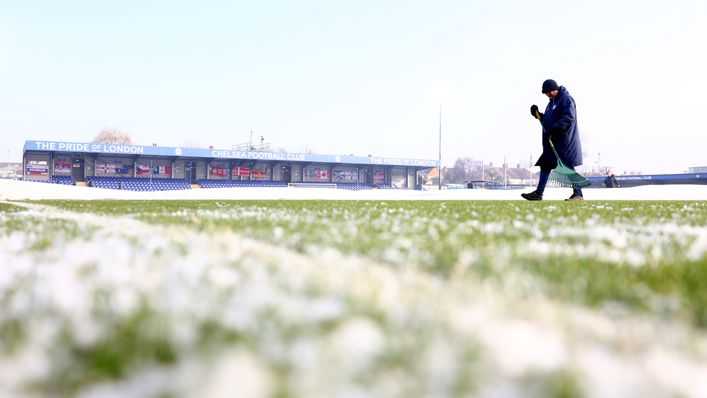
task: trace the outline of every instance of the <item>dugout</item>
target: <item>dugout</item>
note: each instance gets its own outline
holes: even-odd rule
[[[312,154],[282,152],[170,147],[27,140],[23,150],[23,179],[30,181],[51,181],[58,178],[70,178],[75,181],[83,181],[92,177],[114,177],[143,179],[185,180],[189,183],[196,184],[202,181],[260,181],[264,182],[326,184],[366,184],[372,186],[405,189],[417,189],[418,174],[440,165],[438,160],[414,159],[365,156]]]

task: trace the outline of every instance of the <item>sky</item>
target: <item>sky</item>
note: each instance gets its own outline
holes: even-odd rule
[[[707,164],[707,1],[699,0],[656,1],[652,0],[500,1],[409,0],[337,2],[333,1],[108,0],[0,0],[0,161],[21,161],[24,140],[90,142],[103,128],[115,128],[130,134],[136,145],[187,146],[224,148],[262,138],[274,148],[286,151],[429,159],[438,159],[440,128],[442,164],[449,167],[460,157],[527,167],[541,153],[540,126],[528,111],[531,104],[544,107],[548,100],[541,92],[542,81],[550,77],[566,87],[576,102],[586,170],[609,167],[615,172],[676,173]]]

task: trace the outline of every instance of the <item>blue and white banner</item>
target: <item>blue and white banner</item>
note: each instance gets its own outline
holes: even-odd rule
[[[360,164],[426,167],[439,167],[439,160],[357,156],[313,154],[279,152],[246,151],[234,150],[148,146],[113,144],[103,144],[49,141],[39,141],[27,140],[24,147],[24,151],[40,151],[63,152],[136,155],[143,156],[170,156],[200,158],[243,159],[290,162],[310,162],[340,164]]]

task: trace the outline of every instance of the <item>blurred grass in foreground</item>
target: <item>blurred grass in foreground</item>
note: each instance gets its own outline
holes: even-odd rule
[[[621,306],[667,316],[684,317],[700,328],[707,328],[707,253],[705,231],[707,223],[707,201],[691,202],[681,201],[587,202],[579,203],[547,202],[538,203],[490,201],[144,201],[48,201],[43,203],[69,210],[100,214],[125,215],[152,223],[184,226],[212,234],[226,230],[314,255],[324,246],[400,267],[414,267],[443,277],[461,272],[502,281],[508,270],[522,270],[540,279],[542,288],[547,294],[591,306]]]
[[[506,394],[545,397],[581,397],[592,391],[589,380],[602,380],[574,353],[615,347],[620,362],[644,360],[630,357],[655,344],[668,344],[678,358],[701,358],[699,336],[668,343],[655,340],[648,330],[633,331],[630,326],[640,318],[652,325],[678,325],[701,337],[707,328],[707,202],[616,202],[324,201],[43,201],[0,205],[0,263],[5,264],[0,279],[0,369],[13,365],[13,377],[0,377],[0,381],[20,392],[48,396],[102,396],[100,388],[109,396],[211,396],[210,391],[188,390],[196,386],[229,388],[234,376],[228,372],[220,380],[218,369],[246,371],[238,382],[252,380],[263,396],[283,398],[298,396],[475,396],[501,387]],[[613,321],[628,320],[615,334],[588,328],[573,305]],[[663,396],[682,395],[668,390]]]

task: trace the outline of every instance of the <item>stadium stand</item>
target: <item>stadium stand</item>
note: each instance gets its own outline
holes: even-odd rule
[[[263,188],[288,186],[353,190],[384,189],[422,189],[417,181],[430,173],[425,170],[438,169],[439,161],[427,159],[416,159],[330,154],[294,153],[263,148],[234,146],[230,149],[165,147],[154,144],[147,146],[143,145],[27,140],[24,145],[21,169],[22,179],[29,181],[50,180],[55,183],[69,184],[70,179],[52,180],[53,175],[71,176],[77,185],[112,189],[135,190],[163,190],[200,188]]]

